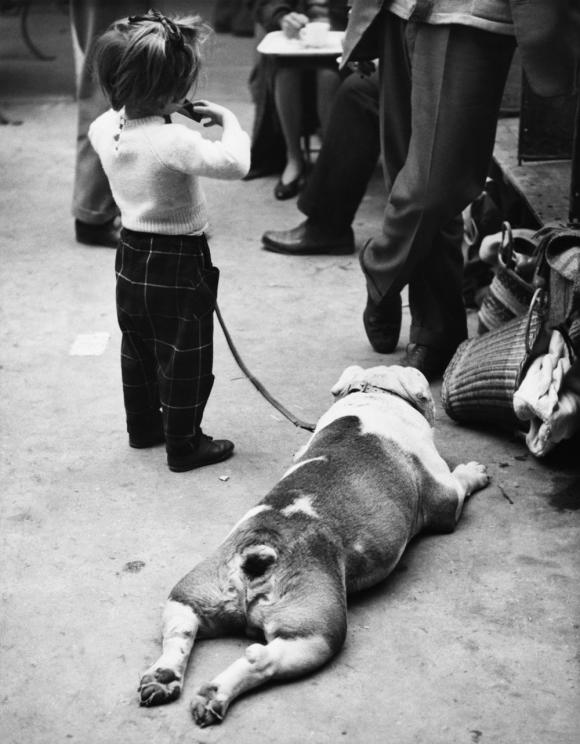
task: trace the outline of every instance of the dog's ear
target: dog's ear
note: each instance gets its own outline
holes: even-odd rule
[[[409,398],[415,406],[424,416],[432,428],[435,423],[435,405],[429,383],[423,374],[417,369],[410,367],[398,368],[400,382]]]
[[[432,427],[435,421],[435,406],[428,381],[420,371],[412,367],[405,367],[398,365],[373,367],[366,370],[365,374],[368,381],[405,398],[418,410],[422,413]]]
[[[331,389],[331,392],[334,397],[339,397],[345,392],[352,383],[359,379],[361,375],[364,371],[362,367],[353,364],[344,370],[339,379]]]

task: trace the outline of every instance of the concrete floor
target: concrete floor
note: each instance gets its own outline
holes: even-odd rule
[[[114,299],[113,251],[76,245],[69,210],[73,174],[75,113],[66,22],[55,11],[44,19],[45,42],[60,55],[54,63],[33,62],[22,45],[12,20],[0,18],[0,111],[18,125],[0,128],[2,188],[1,213],[1,502],[0,740],[6,744],[182,742],[401,744],[574,744],[580,730],[579,663],[579,469],[558,457],[542,464],[529,456],[519,440],[457,427],[438,406],[439,451],[453,463],[475,459],[487,463],[493,484],[471,500],[454,535],[422,537],[414,542],[391,579],[352,601],[346,647],[330,665],[306,679],[262,690],[234,704],[222,726],[204,731],[194,726],[187,706],[193,690],[243,652],[244,638],[202,642],[195,648],[182,699],[166,708],[140,710],[135,693],[140,674],[159,654],[160,609],[172,584],[219,543],[234,522],[274,484],[308,434],[285,421],[244,379],[216,328],[216,383],[204,421],[207,432],[236,441],[236,456],[224,464],[180,475],[168,472],[162,450],[136,451],[128,448],[123,418]],[[272,199],[273,178],[246,183],[207,182],[213,257],[222,270],[220,305],[240,352],[255,375],[296,414],[313,421],[330,405],[329,389],[346,365],[394,363],[406,342],[407,314],[399,353],[381,358],[368,347],[360,321],[365,295],[356,257],[291,258],[262,251],[259,238],[264,229],[290,227],[299,220],[294,204]],[[246,83],[253,55],[252,40],[219,35],[209,63],[205,95],[232,107],[249,130],[253,114]],[[376,176],[354,225],[359,243],[374,232],[381,213],[382,186]],[[77,357],[70,352],[80,334],[106,334],[101,354]]]

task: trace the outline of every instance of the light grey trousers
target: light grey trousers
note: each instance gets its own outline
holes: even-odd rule
[[[110,190],[108,182],[99,160],[88,139],[88,129],[93,120],[110,107],[93,76],[90,63],[90,52],[95,39],[113,22],[126,16],[145,12],[149,9],[149,2],[141,0],[70,0],[70,15],[76,70],[78,112],[75,172],[73,194],[72,213],[75,218],[91,224],[102,224],[109,221],[118,215],[118,210]]]

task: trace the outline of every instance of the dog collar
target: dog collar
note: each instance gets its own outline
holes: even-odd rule
[[[373,385],[367,382],[354,382],[350,383],[345,392],[345,395],[356,392],[385,392],[397,395],[399,395],[391,390],[377,385]]]
[[[404,396],[390,389],[368,383],[369,382],[355,382],[350,383],[344,394],[346,396],[352,393],[359,392],[365,393],[370,392],[370,393],[375,392],[386,393],[398,397],[406,402],[418,411],[422,413],[416,402],[412,398]]]

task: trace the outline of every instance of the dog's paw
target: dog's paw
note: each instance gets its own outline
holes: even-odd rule
[[[147,673],[141,678],[138,692],[140,705],[148,707],[165,704],[174,701],[180,696],[181,690],[181,681],[172,669],[160,668]]]
[[[472,460],[471,462],[457,466],[454,471],[454,474],[459,480],[465,489],[466,495],[470,495],[476,491],[484,488],[490,483],[490,477],[487,472],[486,466]]]
[[[193,699],[191,708],[193,717],[195,721],[200,727],[204,727],[221,723],[225,716],[227,709],[226,701],[218,699],[216,686],[211,684],[207,684],[200,687]]]

